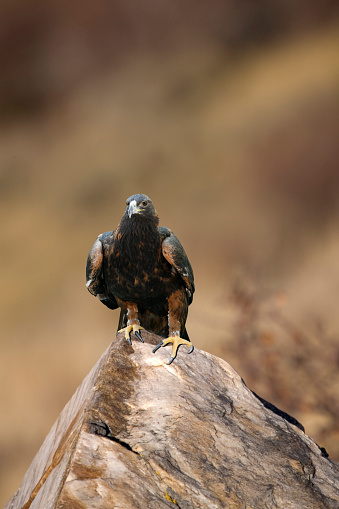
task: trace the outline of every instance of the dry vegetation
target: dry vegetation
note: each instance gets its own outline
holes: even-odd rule
[[[97,234],[115,227],[122,213],[126,197],[139,191],[151,195],[164,225],[172,228],[185,246],[196,274],[197,293],[189,314],[188,330],[195,345],[228,360],[253,391],[296,417],[306,428],[306,432],[329,452],[331,458],[339,461],[339,317],[337,306],[339,291],[339,208],[338,204],[339,66],[339,32],[335,12],[330,1],[324,3],[321,16],[313,2],[309,2],[308,18],[292,16],[292,4],[277,2],[286,19],[269,10],[265,18],[245,1],[242,14],[231,9],[231,2],[217,2],[220,21],[204,15],[203,3],[189,25],[187,12],[177,28],[174,16],[163,39],[159,27],[149,40],[143,32],[128,42],[110,40],[113,58],[107,49],[98,63],[94,56],[102,55],[88,26],[90,15],[82,14],[82,34],[91,33],[90,41],[61,39],[64,18],[60,15],[49,39],[44,16],[37,27],[39,52],[28,44],[29,51],[8,69],[9,55],[3,56],[2,71],[7,68],[2,105],[6,106],[0,130],[0,207],[2,215],[1,384],[2,417],[0,421],[0,504],[10,497],[58,413],[92,365],[115,336],[117,313],[110,312],[89,296],[84,285],[84,269],[87,253]],[[22,11],[20,20],[9,11],[13,38],[18,36],[20,26],[30,27]],[[137,33],[135,15],[129,8],[119,16],[131,22],[123,31]],[[148,29],[167,15],[157,12]],[[11,57],[20,55],[18,40]],[[106,13],[95,19],[97,29]],[[277,18],[286,20],[284,26],[277,25]]]

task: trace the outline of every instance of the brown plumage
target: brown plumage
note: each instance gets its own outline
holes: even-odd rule
[[[189,306],[192,302],[194,290],[194,280],[192,268],[185,252],[177,237],[168,228],[158,227],[159,220],[152,202],[146,195],[140,194],[128,197],[126,210],[116,230],[104,233],[98,236],[88,256],[86,274],[88,290],[110,309],[121,308],[118,332],[124,331],[126,339],[131,343],[130,335],[132,331],[142,341],[141,330],[146,329],[166,338],[154,348],[154,352],[162,346],[172,343],[172,353],[169,364],[175,359],[179,345],[185,344],[190,347],[189,354],[193,351],[185,326]]]

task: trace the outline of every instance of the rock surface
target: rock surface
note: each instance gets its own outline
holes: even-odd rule
[[[160,509],[164,508],[199,509],[241,508],[246,509],[279,508],[318,509],[339,507],[339,465],[327,458],[324,452],[303,432],[299,423],[250,391],[236,372],[224,361],[198,349],[188,356],[182,346],[174,363],[168,367],[169,349],[160,349],[154,356],[151,344],[156,344],[160,338],[144,331],[145,345],[135,340],[131,347],[121,335],[110,346],[83,382],[60,415],[26,473],[21,487],[8,503],[6,509],[30,509],[138,508]]]

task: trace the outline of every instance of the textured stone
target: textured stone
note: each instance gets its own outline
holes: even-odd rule
[[[198,349],[188,356],[182,346],[175,362],[168,367],[169,349],[160,349],[154,356],[151,345],[161,340],[150,333],[143,332],[146,344],[134,341],[132,347],[120,336],[111,344],[60,415],[25,476],[22,486],[7,505],[7,509],[20,509],[147,508],[216,509],[227,508],[258,509],[263,508],[304,509],[339,508],[339,465],[326,457],[324,453],[303,431],[299,423],[250,391],[236,372],[224,361]]]

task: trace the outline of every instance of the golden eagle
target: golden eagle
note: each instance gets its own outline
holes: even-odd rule
[[[194,348],[189,339],[185,326],[189,306],[192,301],[195,288],[192,267],[180,242],[170,229],[158,226],[159,219],[151,199],[143,194],[136,194],[127,199],[125,212],[116,230],[100,234],[97,238],[88,256],[86,271],[87,287],[90,293],[99,298],[101,302],[111,309],[121,308],[118,332],[124,332],[126,340],[131,344],[130,335],[132,331],[139,340],[143,342],[140,330],[145,329],[166,338],[153,349],[154,353],[162,346],[172,343],[172,354],[168,364],[174,361],[179,345],[186,345],[190,347],[188,353],[192,352]]]

